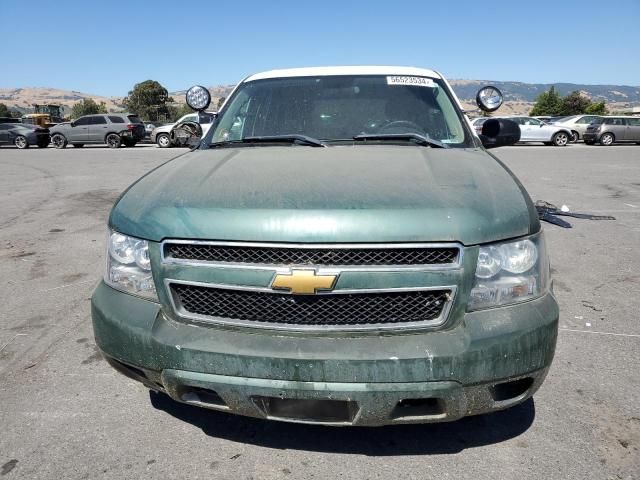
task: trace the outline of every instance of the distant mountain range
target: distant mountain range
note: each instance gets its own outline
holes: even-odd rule
[[[545,84],[534,84],[511,81],[451,80],[451,84],[464,106],[470,110],[475,108],[474,101],[477,90],[482,86],[490,84],[498,87],[505,95],[505,103],[499,112],[503,114],[527,114],[538,96],[553,85],[562,96],[577,90],[595,101],[606,101],[610,110],[622,110],[640,106],[640,86],[608,85],[592,85],[565,83]],[[91,98],[98,102],[104,101],[109,111],[121,111],[123,97],[111,97],[47,87],[27,87],[23,88],[0,88],[0,102],[11,108],[27,113],[33,103],[48,103],[63,104],[68,113],[73,104],[85,98]],[[212,107],[217,106],[219,98],[228,96],[234,85],[219,86],[209,86],[212,96]],[[177,103],[184,103],[184,90],[169,93]]]
[[[566,83],[540,84],[534,84],[519,82],[514,82],[471,80],[454,80],[449,81],[460,99],[474,99],[477,91],[481,86],[489,84],[494,85],[502,91],[506,101],[534,102],[539,95],[553,86],[559,94],[564,96],[573,91],[579,91],[591,98],[592,101],[611,103],[623,103],[636,104],[640,103],[640,86],[608,85],[593,85]]]

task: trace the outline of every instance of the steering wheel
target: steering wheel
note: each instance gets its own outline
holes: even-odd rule
[[[392,121],[383,126],[378,129],[378,133],[407,133],[407,131],[414,133],[424,134],[425,132],[420,126],[413,122],[405,120],[398,120],[396,121]],[[394,129],[398,131],[394,132],[388,132]]]

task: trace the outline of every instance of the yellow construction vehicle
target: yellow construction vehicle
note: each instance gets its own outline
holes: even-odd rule
[[[62,105],[50,104],[32,104],[34,111],[33,113],[25,114],[22,118],[22,122],[41,126],[47,128],[64,121],[62,110]]]

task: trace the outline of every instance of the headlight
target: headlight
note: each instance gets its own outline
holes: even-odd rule
[[[545,247],[542,231],[537,235],[511,242],[507,242],[480,247],[474,285],[471,291],[468,310],[476,310],[527,301],[540,296],[548,291],[549,277],[549,263]]]
[[[147,241],[124,235],[110,230],[108,239],[107,254],[107,261],[105,277],[105,283],[121,291],[157,301],[157,294],[152,276],[148,245]]]

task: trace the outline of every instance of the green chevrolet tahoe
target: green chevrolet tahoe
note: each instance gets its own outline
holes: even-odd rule
[[[559,309],[551,290],[550,267],[541,226],[530,197],[515,176],[486,149],[518,142],[519,126],[503,118],[485,121],[481,134],[475,134],[447,80],[433,70],[397,67],[331,67],[272,71],[247,77],[233,90],[210,129],[189,152],[153,170],[131,185],[115,203],[109,218],[105,277],[92,296],[92,317],[97,344],[112,367],[179,402],[258,418],[331,425],[378,425],[445,421],[511,407],[528,399],[541,386],[552,361],[556,344]],[[503,103],[499,90],[487,86],[478,92],[478,107],[491,112]],[[187,92],[187,103],[201,112],[210,104],[209,91],[197,85]]]

